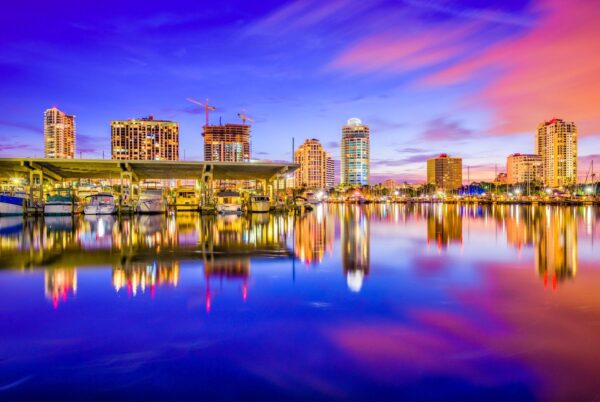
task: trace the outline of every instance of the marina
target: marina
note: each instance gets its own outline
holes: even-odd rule
[[[97,214],[166,213],[171,210],[180,211],[198,211],[206,213],[241,213],[243,207],[244,211],[265,212],[277,208],[277,204],[269,202],[277,195],[287,193],[286,179],[298,166],[292,163],[262,163],[258,162],[236,163],[212,162],[144,161],[85,160],[14,158],[0,159],[0,179],[4,180],[0,203],[0,215],[41,215],[46,213],[75,214],[82,212],[86,214]],[[221,180],[238,181],[253,181],[256,186],[260,182],[261,195],[251,188],[244,196],[235,190],[228,196],[219,195],[228,193],[216,187]],[[176,184],[183,181],[193,182],[193,186],[183,187]],[[68,194],[59,195],[61,191]]]

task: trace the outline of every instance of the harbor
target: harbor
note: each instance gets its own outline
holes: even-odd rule
[[[2,158],[0,162],[0,177],[3,181],[0,196],[0,215],[69,215],[81,213],[88,215],[104,215],[142,213],[166,213],[170,211],[197,211],[205,214],[280,211],[294,208],[290,189],[286,186],[287,178],[299,166],[291,163],[253,162],[232,163],[220,162],[159,161],[131,161],[67,159]],[[221,185],[230,186],[232,182],[237,185],[227,193]],[[249,187],[240,190],[240,183]]]

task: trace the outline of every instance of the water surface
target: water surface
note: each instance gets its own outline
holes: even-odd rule
[[[391,205],[349,206],[319,206],[316,211],[300,217],[260,214],[249,217],[202,217],[194,213],[169,216],[48,218],[44,219],[0,218],[0,399],[438,399],[598,399],[600,364],[600,210],[590,207]]]

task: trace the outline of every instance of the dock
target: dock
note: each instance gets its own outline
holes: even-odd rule
[[[37,212],[36,205],[42,207],[44,199],[45,184],[54,185],[92,180],[105,180],[117,185],[123,199],[133,199],[134,186],[144,181],[153,180],[168,181],[193,180],[198,191],[205,199],[209,199],[215,191],[215,183],[223,180],[252,181],[260,182],[263,190],[272,198],[277,192],[286,190],[286,178],[300,166],[294,163],[254,161],[246,162],[221,162],[153,160],[149,161],[133,160],[20,158],[0,158],[0,180],[5,180],[8,184],[28,181],[28,193],[34,207],[26,213],[33,216]],[[127,205],[123,205],[122,211],[127,212]]]

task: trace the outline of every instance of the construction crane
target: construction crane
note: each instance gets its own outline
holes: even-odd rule
[[[206,121],[205,126],[209,126],[209,112],[211,111],[215,111],[216,107],[209,105],[209,99],[207,98],[204,103],[195,100],[190,98],[186,98],[186,100],[190,102],[200,106],[204,108]]]
[[[238,113],[237,116],[242,119],[242,124],[245,125],[246,123],[246,121],[254,122],[255,120],[246,115],[242,113]]]

